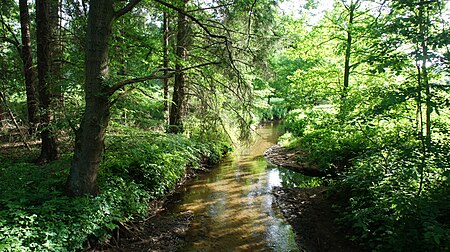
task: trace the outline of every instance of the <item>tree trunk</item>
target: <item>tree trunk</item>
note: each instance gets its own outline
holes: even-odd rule
[[[69,195],[97,194],[98,190],[96,181],[100,163],[103,157],[104,149],[104,139],[110,116],[109,110],[110,106],[106,81],[107,81],[109,72],[108,61],[109,42],[114,17],[113,0],[91,0],[89,9],[85,57],[85,97],[86,105],[85,110],[81,124],[76,134],[74,156],[72,160],[70,173],[67,183],[67,187]]]
[[[427,63],[428,59],[428,46],[427,42],[428,38],[428,34],[429,18],[427,9],[424,2],[421,2],[419,9],[419,29],[421,41],[420,48],[422,52],[420,61],[421,65],[418,69],[418,88],[419,92],[418,96],[420,112],[420,137],[422,144],[422,157],[421,164],[419,168],[419,176],[420,174],[418,194],[419,196],[424,188],[424,175],[426,171],[427,165],[431,150],[431,142],[432,138],[431,131],[431,113],[433,109],[431,98],[431,88],[429,82]],[[422,88],[425,88],[425,133],[423,129],[423,117],[421,101],[422,103]]]
[[[186,104],[185,85],[185,75],[183,71],[182,72],[184,62],[187,58],[188,51],[187,50],[189,38],[188,25],[188,21],[187,17],[184,13],[180,12],[178,14],[178,20],[177,41],[176,54],[177,58],[175,66],[175,75],[173,95],[170,114],[169,119],[169,133],[183,133],[183,126],[182,117],[183,117]],[[185,10],[188,0],[183,0],[182,3],[183,4],[182,9]]]
[[[58,108],[63,106],[64,98],[64,94],[62,89],[61,80],[61,72],[63,65],[62,61],[63,55],[63,42],[61,26],[60,10],[62,2],[62,0],[50,0],[50,13],[49,18],[51,30],[51,40],[50,53],[51,57],[49,66],[50,68],[49,73],[51,77],[49,84],[51,92],[52,102]]]
[[[429,81],[427,62],[429,57],[428,52],[428,42],[427,44],[428,36],[428,30],[429,20],[428,11],[429,10],[425,9],[425,23],[423,28],[424,32],[423,38],[421,43],[422,51],[422,67],[423,81],[425,86],[426,104],[426,134],[425,141],[428,152],[430,152],[431,148],[431,141],[432,137],[431,126],[431,114],[433,110],[431,87]]]
[[[164,110],[164,114],[166,115],[168,111],[169,106],[168,105],[169,83],[168,71],[169,63],[169,19],[167,11],[164,11],[163,14],[163,65],[164,71],[163,88]]]
[[[4,126],[4,125],[3,121],[5,117],[4,114],[5,113],[4,110],[3,105],[4,104],[0,103],[0,128],[3,128]]]
[[[43,163],[58,159],[57,158],[59,153],[55,134],[51,130],[51,124],[53,117],[50,110],[51,99],[50,84],[49,86],[50,77],[49,73],[51,56],[51,45],[52,41],[51,37],[52,33],[52,28],[50,24],[50,4],[48,0],[36,0],[36,14],[37,36],[38,75],[39,81],[38,80],[39,96],[40,119],[41,127],[41,153],[37,161],[39,163]]]
[[[27,0],[19,0],[20,15],[21,33],[22,44],[21,57],[23,62],[24,72],[26,91],[27,101],[28,121],[30,126],[29,131],[30,134],[34,132],[38,123],[38,106],[37,99],[36,82],[35,73],[33,69],[33,64],[31,44],[30,33],[30,20],[29,16]]]
[[[350,72],[351,68],[350,64],[351,56],[352,43],[353,43],[352,28],[354,21],[354,14],[357,4],[352,1],[351,0],[350,6],[346,7],[349,12],[349,16],[348,25],[346,32],[347,33],[346,44],[346,49],[344,59],[344,80],[342,93],[341,98],[341,115],[343,115],[347,114],[348,110],[347,101],[347,95],[349,84]]]
[[[352,34],[350,30],[348,30],[347,33],[346,43],[346,47],[344,63],[344,81],[343,86],[344,84],[343,91],[343,97],[347,96],[346,95],[349,84],[350,70],[351,46],[352,48]],[[350,26],[353,22],[353,11],[350,12],[349,24]]]

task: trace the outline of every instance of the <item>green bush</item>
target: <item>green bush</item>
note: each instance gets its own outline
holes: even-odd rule
[[[285,99],[277,98],[271,98],[269,103],[264,106],[260,106],[255,109],[256,115],[259,119],[259,121],[276,120],[278,120],[286,118],[287,112],[286,103]]]
[[[287,119],[286,128],[289,132],[283,139],[292,148],[298,148],[306,152],[301,161],[307,164],[315,165],[323,170],[337,171],[338,179],[330,181],[334,189],[348,196],[348,202],[338,207],[340,217],[337,224],[352,231],[352,239],[370,251],[450,251],[450,193],[450,139],[448,135],[449,123],[441,118],[436,119],[432,129],[433,136],[431,146],[424,156],[425,140],[411,117],[399,116],[389,109],[383,109],[368,117],[364,111],[354,111],[342,119],[331,110],[315,108],[308,111],[292,111]]]
[[[135,216],[145,216],[150,195],[140,185],[127,183],[119,178],[111,178],[101,182],[102,193],[96,197],[85,197],[71,198],[64,196],[62,188],[67,174],[67,169],[69,165],[69,157],[66,156],[61,160],[42,167],[32,165],[28,163],[11,163],[1,166],[2,179],[0,205],[0,251],[68,251],[81,250],[85,242],[90,238],[101,241],[108,238],[111,230],[117,228],[117,223],[129,220]]]
[[[335,172],[349,166],[352,159],[366,151],[370,148],[370,142],[367,138],[370,136],[364,134],[353,125],[342,123],[335,119],[334,115],[328,111],[320,110],[314,110],[309,113],[293,113],[288,119],[286,123],[286,128],[297,140],[292,142],[292,145],[287,147],[303,149],[307,153],[306,159],[299,161],[310,163],[325,171]]]
[[[185,168],[188,166],[196,168],[204,156],[207,159],[211,158],[217,161],[220,154],[209,150],[209,146],[205,144],[194,141],[184,136],[180,135],[162,134],[150,132],[131,132],[131,135],[117,135],[109,137],[108,142],[108,150],[102,166],[103,172],[106,176],[117,176],[144,186],[155,197],[161,196],[173,188],[185,176]]]
[[[199,167],[201,161],[211,159],[217,162],[224,150],[224,144],[212,142],[204,143],[179,135],[161,134],[121,128],[117,129],[107,140],[107,148],[99,177],[100,194],[95,197],[89,196],[72,198],[64,196],[64,186],[70,165],[70,156],[64,155],[62,159],[43,166],[37,166],[25,161],[12,161],[1,157],[0,173],[2,180],[0,187],[0,251],[80,251],[89,243],[108,241],[113,230],[117,229],[119,224],[136,218],[144,218],[147,214],[149,202],[173,189],[184,176],[186,166]]]
[[[340,209],[341,215],[339,222],[342,226],[350,228],[354,231],[353,239],[368,246],[375,251],[447,251],[450,247],[450,209],[449,201],[450,184],[447,176],[441,169],[450,165],[441,166],[441,160],[429,160],[423,176],[424,178],[421,192],[419,195],[420,179],[420,166],[421,158],[419,149],[390,149],[364,157],[360,157],[354,164],[352,168],[343,175],[342,180],[336,182],[337,190],[349,192],[349,201],[347,207]]]

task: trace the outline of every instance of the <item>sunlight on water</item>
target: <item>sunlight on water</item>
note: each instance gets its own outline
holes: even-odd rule
[[[295,241],[295,236],[290,225],[286,223],[281,214],[274,204],[274,199],[271,193],[273,187],[286,185],[283,179],[294,177],[285,175],[288,171],[274,167],[268,168],[262,153],[276,142],[279,133],[276,126],[266,125],[258,130],[258,136],[252,145],[240,151],[240,155],[226,158],[218,167],[203,177],[198,178],[185,188],[179,203],[172,209],[173,213],[188,211],[192,211],[195,216],[186,237],[186,243],[179,251],[298,251]],[[293,181],[286,184],[295,184]]]
[[[282,179],[281,179],[279,170],[277,169],[270,169],[272,170],[268,170],[267,173],[269,186],[272,188],[276,186],[281,186]]]

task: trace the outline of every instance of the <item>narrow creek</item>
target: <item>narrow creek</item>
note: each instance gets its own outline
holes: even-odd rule
[[[209,173],[199,177],[184,187],[176,204],[171,207],[169,211],[174,213],[190,211],[194,216],[189,230],[185,238],[186,242],[179,251],[299,251],[295,242],[295,236],[290,225],[284,220],[280,211],[274,203],[274,198],[271,193],[273,186],[296,186],[300,183],[308,183],[308,179],[301,175],[288,170],[268,165],[263,156],[264,151],[276,142],[282,130],[276,123],[262,125],[257,131],[257,136],[254,142],[248,146],[237,151],[231,156],[222,161],[220,165]]]

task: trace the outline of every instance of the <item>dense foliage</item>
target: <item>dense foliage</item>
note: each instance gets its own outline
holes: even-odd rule
[[[272,84],[286,101],[286,108],[290,110],[285,122],[289,133],[282,138],[286,146],[303,149],[308,154],[299,161],[319,168],[337,177],[331,181],[334,191],[348,195],[348,201],[337,208],[341,216],[337,223],[342,227],[352,230],[352,239],[367,249],[375,251],[445,251],[450,249],[449,200],[450,179],[449,152],[450,138],[448,134],[450,128],[448,44],[448,15],[444,2],[406,1],[336,1],[333,7],[317,25],[309,27],[297,21],[309,33],[287,43],[283,54],[275,56],[272,65],[276,73],[284,79],[284,87],[277,87],[278,79]],[[297,27],[296,34],[303,34],[302,28]],[[345,74],[349,74],[349,82],[345,82]],[[286,72],[291,66],[295,66],[292,71]],[[292,29],[286,35],[291,37]],[[281,67],[279,62],[286,62]]]
[[[347,196],[348,200],[336,208],[341,214],[337,224],[354,232],[351,238],[367,249],[378,251],[450,251],[450,155],[450,98],[449,7],[447,1],[363,0],[306,1],[296,4],[298,13],[293,16],[281,12],[274,1],[100,1],[21,1],[4,0],[0,6],[0,124],[2,150],[0,160],[0,250],[21,251],[74,251],[100,241],[107,242],[121,223],[146,216],[149,201],[168,194],[185,176],[188,170],[218,161],[235,141],[249,137],[252,125],[263,120],[284,119],[287,131],[281,140],[286,147],[302,149],[298,161],[328,173],[334,190]],[[72,194],[97,194],[96,182],[98,177],[99,195],[71,197],[66,192],[70,181],[77,186],[82,179],[68,176],[92,165],[89,189]],[[30,118],[30,106],[32,100],[39,100],[38,123]],[[53,154],[37,160],[39,149],[53,148]],[[56,140],[60,148],[45,144],[48,138]],[[83,133],[100,132],[94,137],[82,137]],[[97,153],[87,160],[92,145]],[[29,28],[28,38],[23,36],[25,23]],[[329,8],[316,15],[324,2]],[[27,79],[26,70],[31,71],[36,77]],[[38,42],[50,37],[47,47]],[[33,98],[30,88],[35,88],[39,95]],[[103,30],[93,32],[97,24],[103,25]],[[105,2],[110,8],[97,8]],[[109,15],[98,15],[102,11],[109,11]],[[38,25],[45,35],[36,32]],[[62,159],[50,162],[60,154]]]
[[[101,1],[8,1],[0,4],[0,128],[1,132],[0,175],[0,251],[74,251],[110,241],[112,233],[129,220],[147,218],[150,201],[166,196],[193,170],[217,163],[239,137],[247,137],[252,122],[251,112],[252,86],[250,80],[258,75],[249,64],[255,57],[264,58],[269,39],[265,43],[257,42],[255,38],[264,32],[260,29],[271,23],[273,4],[267,1],[253,4],[243,1],[188,2],[182,9],[182,1],[105,1],[113,10],[105,5],[95,9]],[[43,85],[33,87],[40,92],[34,99],[49,102],[38,111],[39,123],[32,123],[27,108],[29,99],[28,84],[23,73],[25,66],[21,61],[26,57],[35,63],[31,70]],[[171,127],[169,108],[180,102],[173,98],[178,91],[175,87],[175,76],[184,73],[184,92],[179,95],[185,104],[180,112],[184,127],[180,134],[167,134]],[[70,175],[92,165],[96,166],[89,178],[95,195],[74,197],[69,181],[79,185],[83,178],[70,179]],[[24,10],[29,12],[28,26],[31,55],[22,53],[21,29]],[[54,156],[37,160],[37,152],[48,147],[44,142],[44,137],[56,139],[59,146],[54,149]],[[86,155],[79,155],[81,141],[87,147],[95,146],[98,152],[91,161],[71,169],[77,161],[85,161],[92,151],[85,151]],[[188,42],[189,57],[181,58],[177,51],[182,39]],[[108,11],[115,17],[111,21],[94,23],[109,15],[96,15],[93,10]],[[189,28],[185,34],[181,34],[180,18],[184,15]],[[97,62],[102,60],[101,69],[91,79],[87,73],[93,71]],[[96,137],[80,137],[81,133],[100,131]],[[89,111],[105,113],[87,119]],[[87,108],[97,101],[105,102],[91,110]],[[96,53],[102,55],[93,59],[94,65],[88,58]],[[167,32],[160,24],[167,18]],[[103,42],[104,48],[100,48],[99,39],[104,33]],[[106,28],[92,32],[100,24]],[[167,51],[163,50],[163,41],[167,41]],[[46,28],[37,34],[37,26]],[[36,37],[50,39],[44,43]]]
[[[101,194],[95,197],[91,196],[72,198],[65,196],[63,187],[67,176],[70,158],[66,155],[60,160],[44,166],[31,165],[27,159],[13,160],[2,157],[0,170],[2,177],[0,188],[0,217],[0,251],[72,251],[92,246],[100,242],[109,242],[113,233],[122,223],[147,216],[150,202],[163,196],[174,189],[176,185],[184,179],[187,168],[194,169],[217,162],[229,148],[219,142],[201,142],[177,135],[170,135],[123,128],[121,132],[117,132],[109,137],[107,146],[108,150],[100,176]]]

